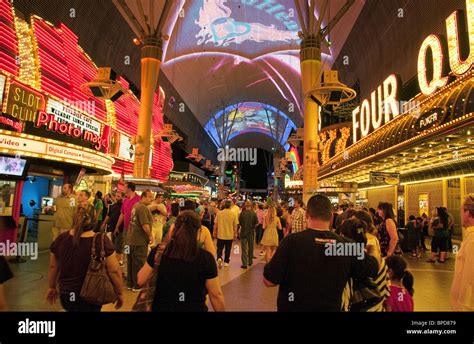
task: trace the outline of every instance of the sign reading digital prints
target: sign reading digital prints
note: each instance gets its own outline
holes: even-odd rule
[[[447,58],[449,54],[449,67],[454,75],[460,76],[469,71],[474,64],[474,1],[466,0],[466,17],[463,11],[454,11],[446,20],[447,41],[442,35],[429,35],[421,45],[418,57],[418,81],[421,92],[427,96],[431,95],[439,89],[447,85],[449,81]],[[376,91],[372,92],[370,99],[363,100],[361,105],[353,111],[353,143],[365,137],[371,132],[381,127],[400,114],[398,93],[402,82],[394,75],[390,75]],[[423,119],[418,122],[420,130],[425,125],[425,129],[441,123],[434,119],[441,113],[435,111],[435,113],[427,113],[433,117],[428,118],[422,115]],[[468,52],[467,58],[461,59],[461,51]],[[467,18],[467,25],[462,24]],[[460,28],[467,27],[467,32]]]
[[[20,138],[15,136],[5,135],[0,135],[0,149],[3,149],[14,152],[22,152],[40,154],[44,154],[44,155],[57,158],[58,157],[71,160],[78,164],[92,164],[100,167],[106,170],[111,170],[115,160],[107,156],[91,153],[78,149],[66,147],[60,145],[48,143],[36,140]]]

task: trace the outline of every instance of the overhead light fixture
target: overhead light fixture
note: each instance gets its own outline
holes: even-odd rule
[[[98,69],[98,74],[96,78],[90,82],[81,85],[81,90],[85,91],[88,90],[97,98],[105,100],[110,100],[113,102],[117,101],[121,96],[127,92],[117,80],[117,74],[110,68],[102,67]]]
[[[139,46],[142,44],[141,40],[137,38],[134,38],[133,41],[134,45]]]
[[[339,81],[338,76],[338,72],[334,70],[324,71],[322,77],[322,81],[321,85],[308,92],[306,96],[314,102],[321,106],[331,105],[335,108],[344,103],[346,103],[352,100],[356,97],[356,91],[350,88],[344,84]]]

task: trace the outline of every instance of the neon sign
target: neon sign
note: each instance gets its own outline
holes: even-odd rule
[[[421,92],[428,97],[437,90],[447,85],[450,79],[447,73],[447,60],[446,49],[448,49],[449,59],[449,65],[454,75],[461,75],[469,71],[474,63],[474,1],[466,0],[467,16],[467,35],[460,30],[460,19],[463,15],[463,11],[454,11],[446,20],[448,44],[443,36],[433,34],[428,36],[421,45],[418,57],[418,80]],[[371,100],[365,99],[360,106],[353,111],[353,142],[365,137],[372,131],[379,128],[400,114],[398,98],[400,80],[395,75],[391,75],[371,95]],[[463,61],[461,58],[461,51],[465,51],[465,46],[469,46],[469,54]],[[420,128],[430,125],[425,117],[425,124],[420,123]],[[467,36],[467,42],[461,42],[462,36]],[[431,62],[427,59],[429,50],[431,54]]]
[[[99,151],[103,147],[108,148],[108,137],[104,138],[89,131],[76,126],[72,123],[63,122],[56,120],[55,115],[47,113],[43,111],[39,111],[37,119],[35,125],[36,128],[40,128],[44,127],[46,130],[69,136],[73,138],[80,138],[86,141],[88,141],[94,144],[94,148]]]
[[[37,113],[39,110],[43,110],[45,106],[45,99],[42,94],[28,87],[21,85],[16,82],[11,82],[7,103],[6,113],[11,115],[12,117],[25,122],[35,122]]]
[[[387,123],[400,114],[399,101],[399,86],[400,82],[398,77],[392,74],[385,80],[383,84],[378,87],[377,90],[372,92],[370,100],[364,99],[361,106],[357,107],[353,112],[353,141],[355,142],[359,139],[367,136],[372,131],[377,129]]]
[[[420,88],[423,94],[430,95],[447,84],[449,80],[445,72],[447,62],[445,53],[448,48],[449,61],[449,65],[452,71],[456,75],[461,75],[469,71],[474,63],[474,1],[470,0],[466,0],[467,18],[467,33],[460,30],[460,19],[464,16],[462,11],[454,11],[446,20],[446,26],[448,43],[443,36],[431,35],[426,38],[421,47],[418,58],[418,77]],[[469,53],[467,58],[463,62],[461,59],[461,52],[466,45],[469,49]],[[428,62],[432,65],[433,73],[431,80],[428,80],[427,71],[427,64]],[[427,61],[427,51],[431,50],[433,61]],[[467,42],[462,42],[461,37],[467,37]]]

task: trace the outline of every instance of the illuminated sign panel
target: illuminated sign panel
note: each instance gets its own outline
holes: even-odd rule
[[[36,122],[37,114],[39,110],[44,110],[45,104],[45,97],[40,93],[26,86],[21,85],[16,82],[12,82],[10,86],[7,102],[6,113],[18,120],[24,122]]]
[[[362,105],[356,108],[353,112],[353,141],[355,142],[359,139],[366,137],[369,133],[387,123],[400,114],[399,101],[399,95],[400,83],[399,78],[395,75],[391,75],[384,81],[383,85],[379,86],[376,91],[372,92],[370,101],[367,99],[363,100]]]
[[[47,100],[42,94],[26,86],[16,82],[12,82],[9,91],[6,108],[6,114],[1,116],[0,127],[5,129],[12,130],[41,137],[49,138],[65,142],[74,144],[99,151],[108,152],[109,142],[110,128],[105,125],[103,129],[101,123],[57,101],[51,99]]]
[[[72,124],[76,127],[81,129],[85,131],[89,131],[98,136],[101,134],[101,123],[95,120],[90,117],[85,115],[80,112],[53,99],[49,99],[46,108],[46,112],[55,116],[55,119],[59,122],[64,123],[68,123]]]
[[[84,150],[74,148],[66,147],[62,145],[53,144],[31,139],[25,139],[14,136],[4,135],[0,135],[0,149],[4,149],[11,154],[15,154],[18,152],[32,153],[42,155],[43,158],[55,160],[59,158],[79,164],[99,167],[107,170],[111,170],[114,159],[103,154],[91,153]]]
[[[447,85],[449,81],[448,70],[448,64],[454,75],[461,75],[469,71],[474,64],[474,1],[466,0],[467,18],[467,33],[459,28],[465,27],[461,24],[465,17],[463,11],[454,11],[446,20],[447,40],[441,35],[429,35],[423,42],[420,48],[418,58],[418,81],[421,92],[427,96],[431,95],[439,89]],[[370,99],[363,100],[361,105],[353,111],[353,143],[365,137],[371,132],[386,124],[400,114],[398,94],[401,82],[392,74],[376,91],[372,92]],[[417,130],[423,130],[433,126],[444,118],[434,118],[441,113],[435,111],[418,122]],[[467,46],[469,53],[462,61],[461,52],[466,50]]]
[[[455,75],[461,75],[470,70],[474,62],[474,2],[471,0],[466,0],[467,18],[467,32],[460,30],[460,26],[461,18],[465,17],[462,11],[455,11],[446,19],[447,43],[444,37],[435,35],[431,35],[426,38],[421,47],[418,59],[418,77],[420,88],[423,94],[430,95],[447,84],[449,80],[447,74],[447,57],[449,54],[449,66]],[[468,56],[463,62],[461,58],[461,53],[463,46],[467,46],[469,50]],[[427,71],[430,67],[432,70],[431,80],[428,80]],[[427,51],[431,49],[431,60],[427,60]]]
[[[131,137],[121,134],[120,135],[119,154],[117,155],[121,158],[128,160],[134,160],[135,154],[135,146],[132,142],[132,141]]]
[[[448,41],[449,57],[451,70],[457,75],[461,75],[468,72],[474,62],[474,1],[466,1],[467,19],[467,34],[469,43],[468,47],[469,51],[468,57],[463,61],[461,58],[461,42],[462,38],[461,35],[466,36],[464,31],[460,30],[460,25],[459,25],[464,17],[464,11],[456,11],[446,19],[446,24]]]
[[[415,124],[415,129],[419,132],[421,132],[425,130],[439,125],[443,122],[446,117],[447,113],[446,109],[442,108],[436,108],[426,113],[421,115],[418,119]]]

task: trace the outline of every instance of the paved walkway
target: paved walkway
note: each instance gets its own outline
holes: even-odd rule
[[[277,288],[266,288],[262,283],[264,263],[262,258],[258,256],[260,250],[255,250],[255,256],[258,257],[251,268],[246,270],[240,268],[241,262],[239,254],[240,248],[236,245],[232,253],[230,267],[219,269],[219,277],[223,290],[228,311],[276,311],[276,304]],[[38,260],[19,264],[10,264],[16,277],[5,284],[10,310],[15,311],[62,311],[60,304],[51,306],[46,303],[45,297],[48,286],[47,279],[49,252],[40,253]],[[444,264],[437,263],[433,264],[424,262],[429,254],[425,253],[423,257],[419,259],[406,256],[410,269],[414,275],[415,281],[415,311],[450,311],[450,291],[454,268],[454,259],[450,259]],[[137,294],[126,290],[125,295],[126,302],[121,311],[129,311],[135,301]],[[104,311],[114,311],[113,306],[109,305],[103,308]]]

